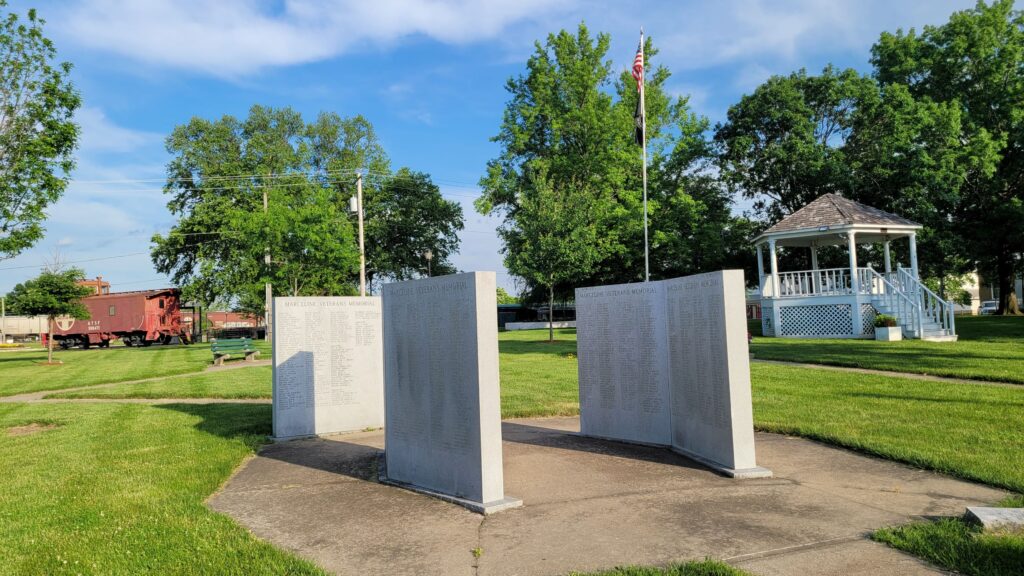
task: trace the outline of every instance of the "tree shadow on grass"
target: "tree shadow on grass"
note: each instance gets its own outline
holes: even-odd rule
[[[241,440],[254,451],[267,442],[272,430],[272,406],[268,404],[242,403],[212,403],[206,404],[170,403],[153,405],[155,408],[171,410],[199,418],[194,427],[200,431],[231,440]]]
[[[552,343],[545,340],[539,341],[499,341],[499,352],[502,354],[539,354],[564,357],[570,354],[576,355],[577,351],[576,341],[558,340]]]
[[[195,425],[197,430],[232,440],[242,440],[262,457],[373,482],[377,482],[377,457],[383,452],[374,446],[344,440],[344,434],[325,438],[309,438],[274,443],[269,439],[272,432],[272,406],[267,404],[224,403],[218,404],[158,404],[157,407],[181,412],[200,419]]]
[[[998,400],[991,400],[972,398],[940,398],[909,394],[878,392],[849,392],[842,395],[850,397],[919,402],[949,404],[980,405],[989,405],[1001,408],[1011,408],[1015,407],[1024,408],[1024,400],[1020,401],[1006,400],[1002,399]]]

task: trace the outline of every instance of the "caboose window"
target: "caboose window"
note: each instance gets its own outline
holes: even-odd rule
[[[108,315],[111,316],[115,316],[116,314],[116,306],[112,305],[110,307],[109,305]]]
[[[159,308],[162,309],[164,308],[164,304],[165,304],[163,299],[159,300]]]

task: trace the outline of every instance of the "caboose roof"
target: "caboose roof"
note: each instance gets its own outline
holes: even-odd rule
[[[148,298],[169,293],[174,294],[180,294],[180,290],[177,288],[160,288],[162,289],[157,289],[117,292],[112,292],[105,294],[89,296],[90,299],[96,299],[116,297],[122,297],[128,295],[141,295]]]

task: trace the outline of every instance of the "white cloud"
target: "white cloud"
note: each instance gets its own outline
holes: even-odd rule
[[[79,125],[81,130],[80,149],[81,153],[115,152],[119,153],[136,151],[140,148],[158,143],[162,140],[162,136],[155,133],[133,130],[119,126],[112,122],[100,108],[86,106],[78,110],[75,115],[75,120]]]
[[[314,62],[350,52],[367,51],[369,45],[390,45],[404,38],[421,35],[446,43],[466,43],[496,37],[510,24],[563,7],[568,0],[549,1],[541,0],[377,0],[370,2],[355,0],[284,0],[278,4],[259,0],[151,0],[127,2],[116,0],[77,0],[60,18],[58,27],[78,44],[152,64],[187,69],[224,77],[242,76],[264,68]]]
[[[751,92],[771,76],[773,72],[761,64],[751,63],[741,67],[734,80],[735,86],[740,89],[747,92]]]

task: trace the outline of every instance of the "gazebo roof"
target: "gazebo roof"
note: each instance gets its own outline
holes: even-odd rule
[[[901,216],[853,201],[837,194],[830,193],[821,196],[777,223],[761,234],[757,240],[761,240],[771,236],[780,237],[791,237],[828,236],[845,229],[886,231],[891,228],[893,232],[904,231],[921,228],[921,225]]]

